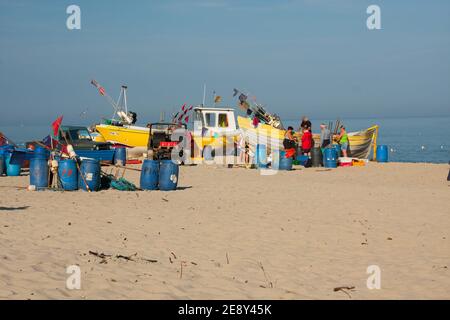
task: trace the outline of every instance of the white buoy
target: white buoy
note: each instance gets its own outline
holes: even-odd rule
[[[67,147],[67,151],[69,155],[69,157],[73,159],[74,158],[76,157],[76,153],[75,153],[72,145],[70,144],[68,144]]]
[[[425,146],[422,145],[421,148],[423,151],[425,148]]]

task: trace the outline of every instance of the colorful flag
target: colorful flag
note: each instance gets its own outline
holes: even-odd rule
[[[62,122],[63,116],[58,117],[52,124],[53,134],[54,137],[57,137],[60,126]]]
[[[189,116],[186,116],[184,120],[186,124],[187,122],[188,124],[189,118]]]
[[[246,101],[247,100],[247,96],[243,94],[240,94],[239,97],[240,102],[242,103]]]
[[[183,122],[183,118],[187,115],[187,113],[193,109],[193,107],[192,105],[188,107],[186,103],[184,103],[181,108],[182,109],[172,116],[172,122],[182,123]],[[189,117],[186,118],[189,119]]]
[[[104,96],[106,92],[105,93],[105,89],[101,86],[100,85],[96,80],[91,80],[91,84],[96,87],[101,95]]]
[[[56,148],[57,144],[58,146],[58,141],[55,139],[54,139],[49,135],[42,140],[43,142],[43,144],[52,149]]]

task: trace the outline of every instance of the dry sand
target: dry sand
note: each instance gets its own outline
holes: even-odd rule
[[[248,299],[420,299],[425,298],[450,299],[450,183],[446,181],[449,166],[430,164],[371,163],[365,167],[340,168],[329,171],[313,168],[278,173],[273,176],[263,176],[256,170],[210,166],[180,167],[180,190],[172,192],[132,192],[104,191],[96,193],[76,192],[32,192],[11,187],[28,185],[29,177],[0,177],[0,299]],[[81,290],[67,290],[66,285],[68,265],[80,265],[81,273]],[[369,290],[366,285],[368,265],[379,265],[381,272],[381,289]],[[125,177],[136,183],[140,180],[138,173],[129,171]],[[353,291],[333,291],[340,286],[356,287]],[[89,251],[112,256],[103,258],[94,256]],[[131,260],[127,260],[116,255],[128,256]]]

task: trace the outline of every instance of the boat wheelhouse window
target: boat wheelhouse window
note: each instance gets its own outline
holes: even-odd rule
[[[226,113],[221,113],[218,115],[218,119],[219,127],[223,128],[227,128],[229,126],[228,122],[228,118]]]
[[[205,119],[207,128],[208,127],[216,127],[216,114],[214,113],[205,113]]]

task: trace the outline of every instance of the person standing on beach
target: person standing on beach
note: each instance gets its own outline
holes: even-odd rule
[[[240,163],[240,164],[244,164],[244,165],[248,163],[248,146],[245,140],[244,134],[241,132],[239,136],[238,144],[237,146],[239,151]]]
[[[302,153],[309,156],[313,143],[312,132],[311,134],[310,128],[305,128],[303,132],[301,140],[302,142]]]
[[[344,157],[347,157],[347,152],[349,144],[348,136],[346,130],[344,126],[342,125],[340,128],[340,133],[337,139],[338,142],[341,147],[342,152]]]
[[[292,156],[295,160],[295,151],[296,147],[295,140],[293,133],[293,127],[291,126],[289,126],[285,134],[285,136],[283,142],[283,146],[286,152],[286,158],[288,158]]]
[[[322,123],[320,126],[321,130],[320,141],[320,146],[323,153],[323,149],[330,145],[331,141],[331,133],[326,124]]]

